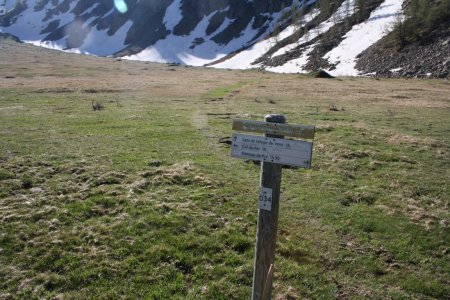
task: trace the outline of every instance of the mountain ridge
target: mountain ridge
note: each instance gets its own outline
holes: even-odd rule
[[[367,53],[378,53],[377,61],[382,61],[380,54],[389,51],[373,51],[374,47],[382,49],[384,39],[392,34],[396,24],[404,17],[404,3],[400,0],[299,0],[265,1],[215,0],[198,1],[194,0],[145,0],[113,1],[101,0],[89,1],[62,0],[22,1],[2,0],[0,4],[0,30],[14,35],[27,42],[50,48],[102,56],[114,56],[128,59],[238,69],[254,68],[283,73],[303,73],[323,69],[335,75],[363,75],[392,76],[385,69],[377,69]],[[404,72],[399,76],[442,77],[448,77],[446,61],[448,54],[435,47],[438,52],[436,64],[418,72]],[[398,61],[394,60],[387,65],[398,64],[394,69],[402,67]],[[438,72],[436,65],[444,65]],[[419,44],[414,48],[423,46]]]

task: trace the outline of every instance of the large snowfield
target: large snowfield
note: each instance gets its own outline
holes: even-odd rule
[[[317,45],[310,45],[304,48],[301,56],[276,67],[266,67],[253,63],[262,56],[277,42],[291,36],[298,27],[292,25],[287,27],[276,36],[268,37],[269,30],[254,43],[258,31],[252,27],[254,19],[239,36],[226,44],[218,44],[211,38],[229,26],[234,21],[228,18],[213,33],[207,34],[206,30],[213,14],[204,17],[202,21],[187,35],[179,36],[172,34],[134,55],[123,57],[125,59],[169,63],[173,62],[196,66],[210,64],[216,68],[244,69],[259,68],[264,68],[269,71],[281,73],[306,73],[304,67],[308,61],[308,55]],[[132,20],[124,23],[112,36],[107,29],[100,30],[95,26],[91,26],[92,19],[85,20],[81,23],[75,21],[76,17],[72,12],[76,2],[72,2],[68,10],[43,21],[46,16],[46,10],[51,8],[51,0],[43,10],[34,11],[33,7],[36,1],[28,1],[29,6],[17,19],[11,26],[0,27],[0,31],[12,34],[26,42],[45,47],[79,53],[103,56],[109,56],[127,47],[125,42],[128,31],[133,24]],[[326,71],[336,76],[355,76],[360,75],[355,68],[356,59],[359,54],[387,34],[401,13],[403,0],[386,0],[372,12],[368,20],[352,27],[350,31],[346,33],[342,42],[323,57],[331,63],[335,64],[335,68]],[[274,57],[288,53],[298,46],[313,39],[327,31],[350,11],[354,10],[355,0],[346,0],[332,17],[309,31],[308,35],[281,48],[271,56]],[[75,48],[67,48],[67,35],[57,41],[45,41],[46,33],[42,33],[48,24],[57,19],[60,26],[66,25],[66,30],[83,30],[87,35],[82,45]],[[167,29],[171,31],[182,19],[181,0],[174,0],[167,9],[163,21]],[[0,0],[0,15],[12,9],[17,1],[14,0]],[[319,12],[315,9],[304,17],[304,23],[312,20]],[[274,21],[279,18],[279,14],[273,16]],[[275,26],[272,21],[270,29]],[[213,64],[220,59],[219,63]],[[109,15],[115,11],[111,10]]]

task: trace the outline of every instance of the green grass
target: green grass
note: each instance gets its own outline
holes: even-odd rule
[[[245,84],[241,82],[239,82],[231,85],[227,86],[220,87],[210,91],[207,95],[209,97],[215,99],[222,98],[232,92],[239,92],[239,89]]]
[[[259,166],[231,157],[229,147],[218,143],[219,138],[231,135],[231,117],[261,120],[266,113],[285,113],[289,123],[313,124],[317,126],[312,170],[284,169],[277,245],[274,295],[283,299],[446,299],[450,293],[448,189],[449,150],[448,83],[442,81],[345,79],[328,81],[285,75],[269,75],[263,73],[189,69],[167,72],[164,66],[148,65],[149,84],[133,88],[133,77],[128,84],[113,79],[106,90],[90,79],[116,67],[117,62],[103,62],[104,70],[77,68],[75,74],[66,66],[65,72],[80,80],[80,87],[71,87],[69,92],[57,92],[73,83],[69,77],[49,90],[47,86],[6,86],[0,88],[0,286],[0,298],[23,299],[50,298],[61,295],[68,299],[105,299],[128,298],[161,299],[249,299],[251,292],[259,178]],[[180,90],[160,90],[159,77],[171,80],[173,76],[182,78]],[[400,101],[385,95],[387,89],[410,98]],[[91,100],[102,102],[106,109],[93,112]],[[31,67],[20,79],[26,82],[33,72]],[[143,66],[129,62],[130,73]],[[336,103],[339,111],[328,110],[331,103]],[[116,79],[129,80],[122,72]],[[222,81],[207,81],[215,75]]]

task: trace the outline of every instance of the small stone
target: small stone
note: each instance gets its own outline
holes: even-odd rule
[[[392,263],[390,266],[390,268],[400,269],[400,267],[401,267],[399,263]]]
[[[33,187],[35,188],[31,188],[30,191],[33,193],[43,193],[44,191],[42,188],[38,187]]]
[[[55,300],[63,300],[64,299],[64,295],[63,294],[59,294],[50,299]]]

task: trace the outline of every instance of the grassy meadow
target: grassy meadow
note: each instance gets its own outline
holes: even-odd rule
[[[231,136],[232,118],[260,120],[268,113],[284,113],[288,123],[315,125],[317,129],[313,152],[313,169],[283,169],[273,299],[448,299],[450,292],[449,182],[450,178],[450,87],[449,81],[357,78],[319,79],[297,75],[283,75],[254,71],[232,71],[127,61],[67,54],[0,39],[0,299],[250,299],[251,292],[260,166],[230,156],[230,147],[218,140]],[[104,109],[94,111],[92,106],[97,104]]]

